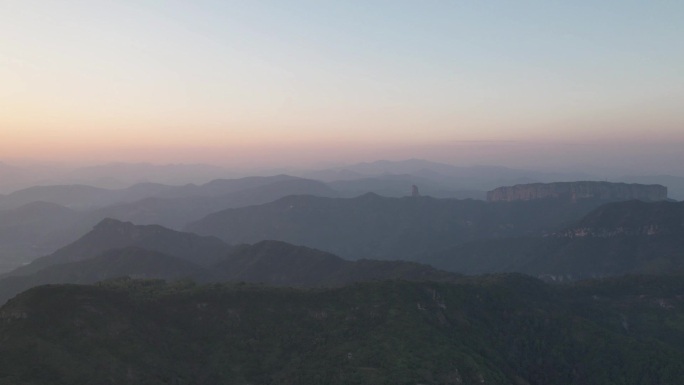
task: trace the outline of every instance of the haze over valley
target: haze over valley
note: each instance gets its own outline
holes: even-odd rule
[[[205,0],[182,2],[8,0],[0,8],[0,384],[332,384],[531,385],[680,384],[684,375],[684,98],[683,3],[670,1],[634,2],[548,2],[276,1],[240,2]]]

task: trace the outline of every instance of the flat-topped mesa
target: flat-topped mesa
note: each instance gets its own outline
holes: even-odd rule
[[[556,199],[574,202],[581,199],[596,199],[610,201],[632,200],[653,201],[667,200],[667,187],[660,185],[651,185],[588,181],[572,182],[538,183],[500,187],[488,192],[487,201],[524,201],[542,199]]]

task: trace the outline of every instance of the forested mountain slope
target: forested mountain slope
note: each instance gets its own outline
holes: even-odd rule
[[[44,286],[25,292],[0,309],[0,383],[67,384],[119,383],[156,384],[213,384],[217,383],[288,384],[318,383],[337,384],[569,384],[675,384],[684,377],[684,312],[682,277],[632,278],[567,287],[548,286],[534,279],[517,276],[469,278],[457,283],[418,283],[391,281],[355,285],[337,289],[300,290],[236,285],[195,286],[188,283],[165,284],[155,281],[117,280],[95,286]]]

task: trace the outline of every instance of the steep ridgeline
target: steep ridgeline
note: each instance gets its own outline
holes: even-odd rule
[[[454,281],[459,275],[438,270],[426,265],[411,262],[363,260],[352,262],[322,251],[275,241],[264,241],[254,245],[243,245],[233,248],[212,237],[201,237],[194,234],[176,232],[159,226],[138,226],[113,220],[106,220],[79,240],[52,254],[7,274],[0,281],[0,303],[27,289],[38,285],[60,283],[90,283],[119,277],[175,279],[187,278],[199,282],[227,282],[232,281],[255,282],[281,286],[338,286],[363,281],[394,279],[444,281]]]
[[[385,281],[324,290],[294,290],[245,285],[195,286],[186,282],[166,284],[157,281],[117,280],[94,286],[61,285],[39,287],[23,293],[0,309],[0,383],[13,384],[236,384],[455,384],[601,385],[679,384],[684,376],[684,311],[682,277],[638,278],[589,283],[572,287],[555,287],[519,275],[468,279],[455,284]]]
[[[196,264],[206,266],[211,264],[223,257],[230,251],[231,247],[217,238],[200,236],[194,234],[175,231],[156,225],[147,225],[143,226],[111,219],[104,219],[88,233],[78,240],[64,247],[49,255],[39,258],[27,265],[10,272],[9,275],[28,275],[48,266],[65,263],[79,261],[95,257],[108,250],[134,246],[166,254],[190,261]]]
[[[630,201],[605,204],[593,211],[575,224],[546,237],[532,237],[494,240],[466,243],[423,257],[420,261],[442,269],[470,274],[493,272],[520,272],[556,281],[571,280],[627,274],[666,274],[684,270],[684,202],[653,202]]]
[[[487,201],[523,201],[543,199],[559,199],[574,202],[584,199],[595,199],[607,201],[641,200],[646,201],[659,201],[667,199],[667,188],[661,185],[649,185],[603,182],[587,181],[579,182],[565,182],[524,184],[512,186],[500,187],[487,193]]]
[[[331,252],[344,258],[399,259],[410,260],[426,252],[439,250],[462,242],[479,239],[543,234],[557,230],[579,219],[588,212],[598,206],[600,202],[588,200],[576,204],[555,201],[491,202],[423,197],[389,198],[370,193],[350,199],[304,196],[292,196],[262,205],[219,211],[189,225],[184,230],[199,234],[216,236],[231,244],[252,243],[269,239],[303,245]]]

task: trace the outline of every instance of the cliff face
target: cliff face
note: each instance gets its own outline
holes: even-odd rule
[[[573,238],[584,237],[605,238],[629,236],[636,236],[643,237],[663,235],[674,235],[681,237],[684,233],[684,202],[669,202],[665,201],[648,203],[637,201],[616,202],[603,205],[590,213],[575,225],[555,235],[559,237]]]
[[[539,183],[500,187],[487,193],[487,201],[511,201],[545,199],[560,199],[574,202],[580,199],[597,199],[614,201],[619,200],[629,200],[658,201],[667,199],[667,188],[661,185],[650,185],[603,182],[582,181],[575,182]]]

